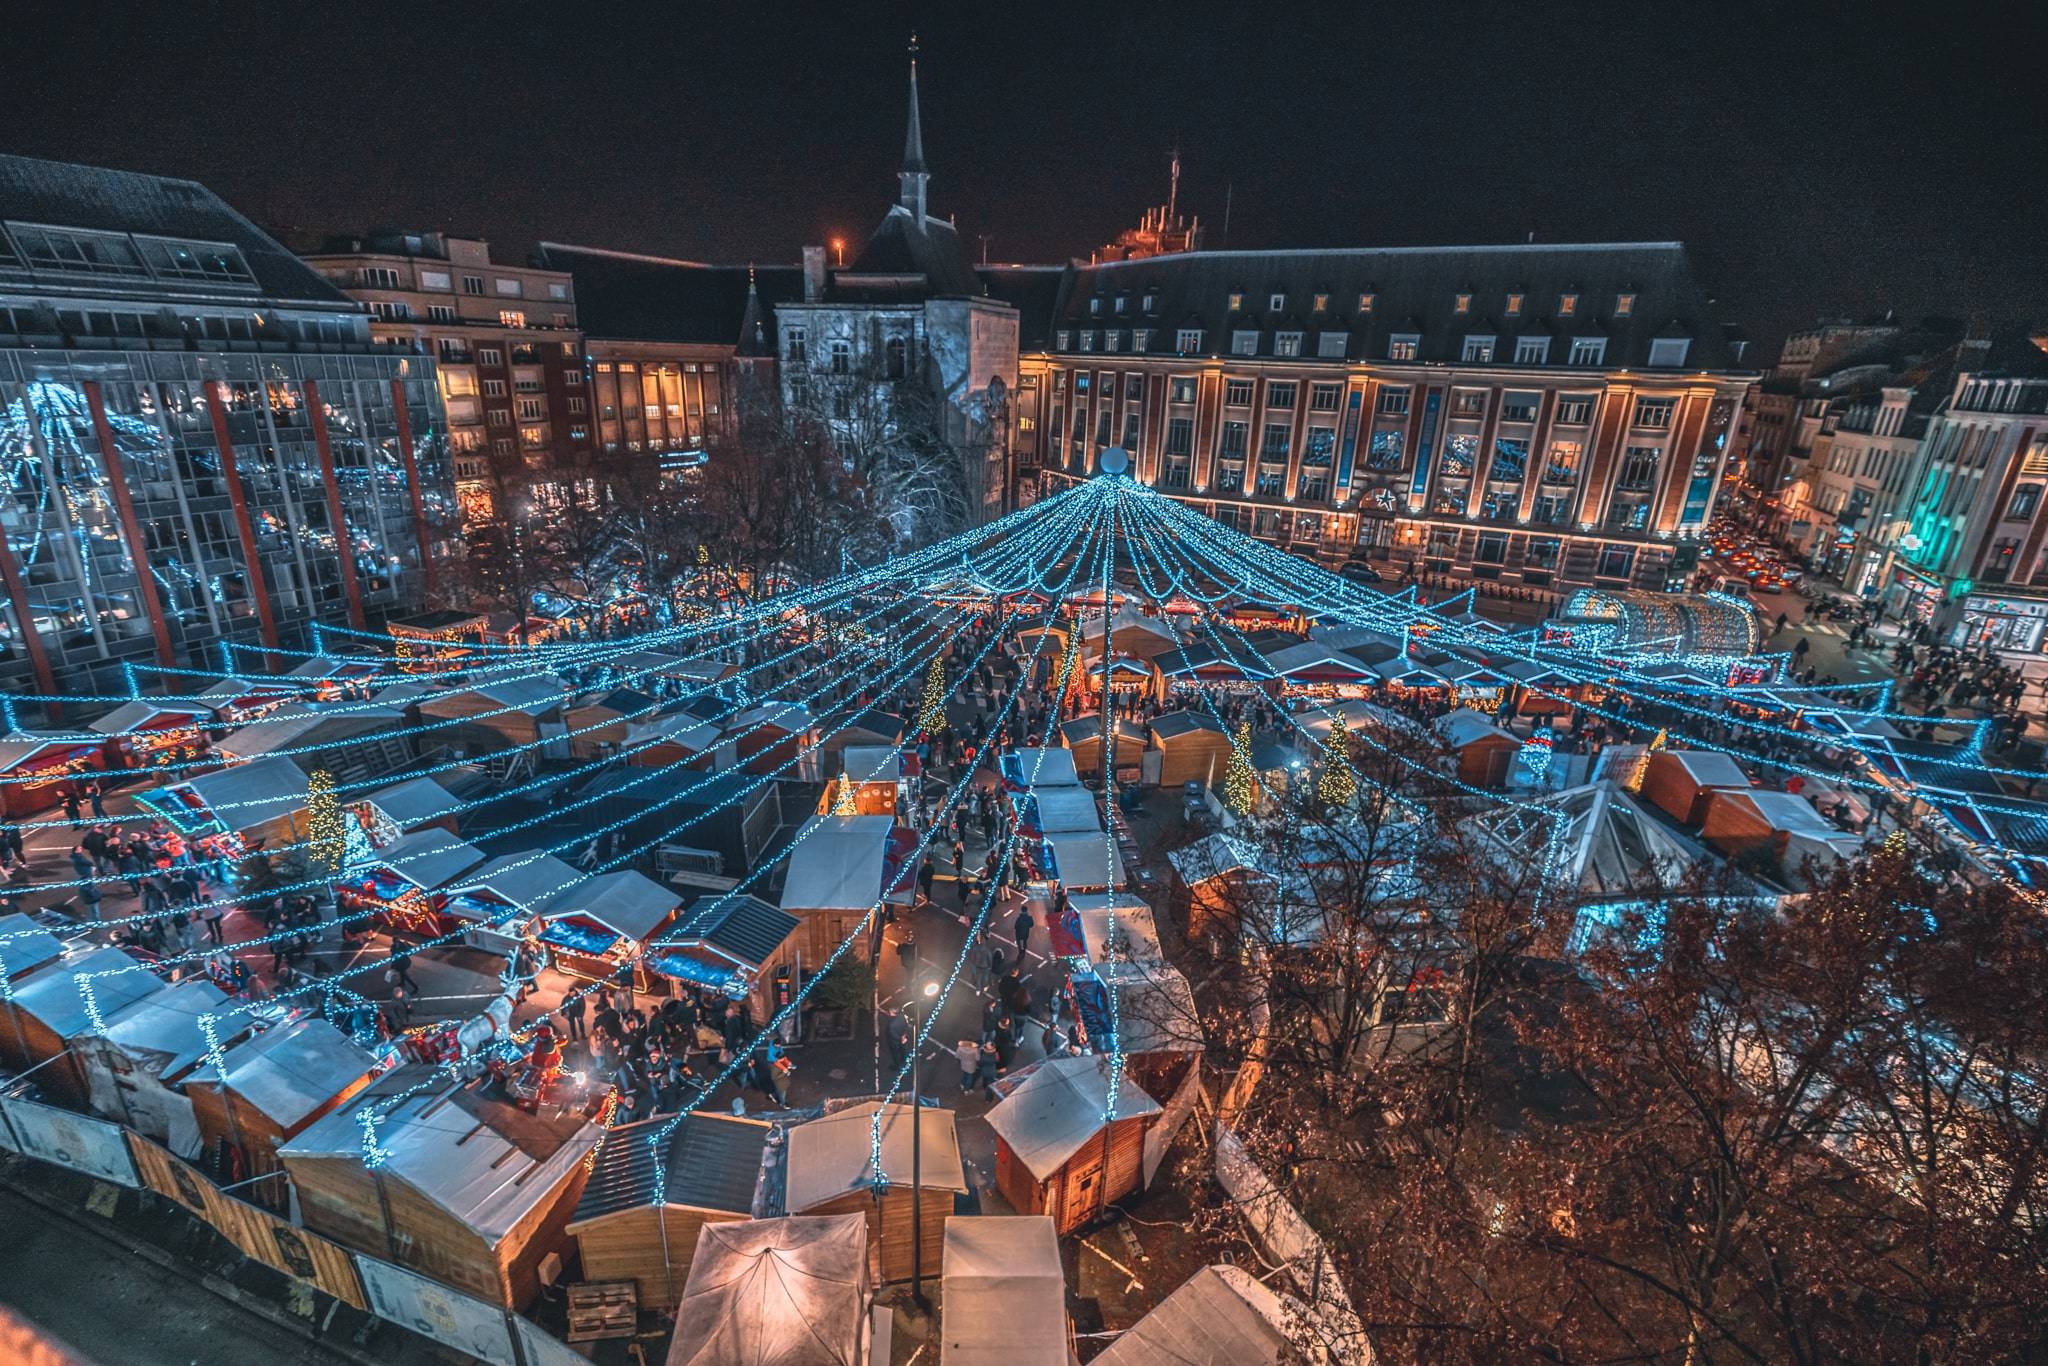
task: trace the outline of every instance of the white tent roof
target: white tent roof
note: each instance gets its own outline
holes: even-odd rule
[[[330,710],[326,705],[291,702],[261,719],[238,727],[216,743],[216,748],[224,757],[251,760],[283,750],[364,737],[382,730],[396,730],[404,724],[404,713],[396,708],[350,703],[346,711]],[[334,735],[319,734],[325,729],[335,731]]]
[[[1237,1266],[1217,1265],[1199,1270],[1094,1360],[1100,1366],[1275,1366],[1285,1349],[1284,1311],[1277,1295]]]
[[[620,870],[588,877],[549,903],[543,918],[551,920],[577,914],[595,920],[631,941],[642,942],[682,903],[678,893],[633,870]]]
[[[1484,737],[1496,737],[1515,738],[1495,724],[1491,717],[1470,709],[1459,709],[1436,719],[1435,728],[1449,746],[1455,749],[1461,749]]]
[[[262,1033],[225,1053],[228,1086],[286,1131],[294,1127],[373,1070],[375,1059],[327,1020],[311,1017]],[[209,1064],[194,1073],[188,1084],[218,1082],[219,1076]]]
[[[464,876],[458,884],[446,890],[453,892],[487,888],[530,914],[546,909],[553,900],[586,878],[586,874],[554,855],[528,852],[505,855]]]
[[[586,1120],[549,1150],[553,1126],[500,1100],[464,1105],[457,1093],[477,1083],[436,1085],[383,1111],[376,1142],[387,1157],[382,1172],[403,1181],[494,1244],[553,1193],[598,1141],[601,1131]],[[352,1104],[329,1113],[279,1151],[286,1156],[337,1158],[359,1165],[365,1137]],[[376,1090],[432,1080],[433,1069],[424,1067],[392,1073]]]
[[[165,985],[136,958],[117,948],[103,947],[49,965],[14,986],[13,1001],[15,1008],[38,1020],[59,1037],[69,1039],[89,1033],[93,1024],[82,998],[77,976],[87,974],[101,1018],[106,1021],[127,1007],[161,989]]]
[[[902,770],[902,751],[895,745],[846,745],[842,751],[841,768],[855,783],[876,782],[893,782],[900,778]]]
[[[1053,834],[1045,841],[1052,847],[1054,863],[1059,881],[1069,888],[1121,887],[1125,882],[1121,858],[1112,839],[1099,830],[1094,833]]]
[[[323,655],[309,658],[287,672],[285,677],[321,680],[378,673],[390,666],[390,662],[382,659],[342,659]]]
[[[108,1019],[105,1038],[124,1052],[150,1052],[170,1055],[161,1073],[172,1080],[202,1059],[209,1047],[199,1019],[203,1015],[222,1016],[229,997],[204,978],[189,978],[145,997]],[[215,1023],[216,1036],[223,1044],[247,1027],[221,1018]]]
[[[1108,904],[1114,899],[1115,936],[1122,945],[1121,959],[1149,962],[1163,961],[1164,956],[1152,911],[1145,902],[1130,896],[1095,895],[1070,897],[1069,905],[1077,912],[1086,956],[1092,964],[1103,962],[1108,958],[1112,912]]]
[[[463,801],[432,777],[416,777],[379,789],[367,798],[387,819],[402,829],[441,819],[461,809]]]
[[[724,727],[717,722],[702,719],[687,711],[676,711],[640,721],[628,722],[624,744],[629,747],[650,746],[657,742],[679,746],[695,754],[714,748],[724,733]]]
[[[105,735],[123,735],[161,714],[190,717],[196,722],[202,722],[213,715],[212,709],[201,704],[160,699],[142,699],[127,702],[90,723],[90,729]]]
[[[63,943],[25,914],[14,913],[0,915],[0,976],[13,979],[58,958],[63,952]]]
[[[1042,792],[1051,787],[1080,785],[1071,750],[1054,746],[1053,748],[1024,748],[1013,750],[1010,755],[1022,780]]]
[[[305,809],[308,783],[307,773],[288,757],[269,756],[194,778],[182,785],[195,795],[213,817],[229,830],[246,830]]]
[[[860,1366],[867,1331],[866,1268],[868,1245],[865,1216],[854,1214],[705,1223],[701,1226],[666,1366]]]
[[[429,827],[400,837],[375,852],[370,863],[391,869],[425,890],[436,890],[482,864],[485,859],[484,853],[439,827]]]
[[[1048,1216],[955,1216],[946,1221],[942,1285],[943,1304],[941,1366],[1068,1366],[1070,1358],[1065,1300],[1066,1286],[1053,1219]]]
[[[888,842],[895,823],[892,816],[826,816],[813,817],[799,834],[790,855],[781,903],[790,910],[870,910],[882,899]]]
[[[1774,830],[1834,836],[1842,833],[1824,818],[1805,797],[1797,794],[1754,789],[1715,795],[1714,802],[1730,801],[1749,804]]]
[[[1328,665],[1347,674],[1365,676],[1372,672],[1371,667],[1355,657],[1344,653],[1335,646],[1311,640],[1289,644],[1264,655],[1268,667],[1276,678]]]
[[[871,1100],[788,1129],[786,1209],[795,1214],[852,1191],[870,1191],[875,1177],[872,1156],[873,1119],[881,1104]],[[926,1106],[920,1109],[923,1185],[962,1193],[968,1189],[960,1155],[953,1111]],[[911,1179],[912,1139],[909,1104],[899,1102],[889,1105],[881,1127],[881,1174],[887,1183],[907,1185]]]
[[[1117,985],[1118,1006],[1117,1019],[1121,1049],[1128,1054],[1199,1052],[1204,1048],[1203,1029],[1190,983],[1178,969],[1164,962],[1122,961],[1095,965],[1094,972],[1106,984],[1114,979]]]
[[[745,730],[769,725],[793,735],[809,731],[816,723],[811,711],[799,702],[781,699],[767,699],[736,718],[732,724],[736,730]]]
[[[1079,832],[1102,832],[1103,828],[1094,793],[1086,787],[1059,787],[1037,791],[1033,795],[1040,830],[1047,834]]]
[[[1012,1092],[987,1112],[987,1122],[1037,1180],[1045,1180],[1104,1128],[1109,1099],[1111,1062],[1104,1054],[1082,1054],[1035,1063]],[[1126,1073],[1118,1082],[1117,1119],[1132,1118],[1160,1113],[1160,1106]]]
[[[488,705],[480,710],[492,712],[510,710],[537,717],[558,707],[567,699],[567,686],[558,677],[537,675],[511,678],[469,687],[457,687],[423,700],[420,707],[423,714],[434,716],[451,716],[457,713],[437,711],[437,705],[450,699],[472,695]]]
[[[1663,762],[1677,764],[1698,787],[1723,787],[1747,790],[1751,781],[1738,764],[1727,755],[1716,751],[1662,750],[1652,755],[1651,763],[1659,763],[1657,755],[1664,756]]]

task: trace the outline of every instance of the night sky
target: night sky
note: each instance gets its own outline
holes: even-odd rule
[[[1983,322],[2048,321],[2040,174],[2048,165],[2048,7],[2036,5],[1509,6],[1195,6],[593,5],[570,3],[72,6],[38,14],[33,47],[0,79],[0,150],[197,178],[266,225],[342,232],[395,224],[487,236],[518,255],[542,238],[719,261],[793,261],[801,244],[843,235],[854,250],[893,197],[902,136],[905,41],[918,28],[932,202],[996,260],[1054,261],[1089,250],[1165,197],[1168,149],[1182,148],[1182,199],[1220,247],[1228,186],[1231,247],[1684,239],[1724,318],[1768,343],[1823,314],[1938,314]]]

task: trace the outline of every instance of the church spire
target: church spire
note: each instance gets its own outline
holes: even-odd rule
[[[908,119],[902,169],[899,173],[900,203],[911,215],[914,224],[921,229],[927,212],[927,185],[929,177],[923,151],[917,79],[917,41],[913,33],[909,49],[911,55],[909,87]]]

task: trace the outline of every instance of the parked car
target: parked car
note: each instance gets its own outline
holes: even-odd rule
[[[1363,584],[1376,584],[1384,581],[1384,576],[1366,559],[1354,558],[1345,562],[1338,571],[1340,576],[1351,582]]]

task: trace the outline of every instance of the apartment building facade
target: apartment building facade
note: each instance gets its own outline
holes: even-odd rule
[[[315,622],[370,629],[385,615],[419,610],[430,594],[435,564],[455,553],[455,509],[434,360],[375,342],[368,313],[203,187],[193,182],[0,155],[0,557],[0,690],[18,700],[56,693],[124,694],[137,666],[220,669],[222,642],[305,649]]]
[[[1948,643],[1989,649],[2048,669],[2048,531],[2048,338],[2022,332],[1964,342],[1949,383],[1920,443],[1911,491],[1902,508],[1905,525],[1884,591],[1888,611],[1907,620],[1926,623]]]
[[[380,232],[305,254],[306,261],[339,289],[369,307],[376,341],[435,359],[459,498],[469,518],[487,517],[500,490],[585,477],[597,449],[594,408],[573,278],[565,271],[495,263],[487,241],[429,232]]]
[[[1191,253],[1073,268],[1061,285],[1045,349],[1022,357],[1020,387],[1033,398],[1031,427],[1018,433],[1019,461],[1046,489],[1091,476],[1105,447],[1130,450],[1136,477],[1254,535],[1331,558],[1362,554],[1427,571],[1543,588],[1605,584],[1663,588],[1684,581],[1717,498],[1736,412],[1755,376],[1741,368],[1740,350],[1710,318],[1679,243]]]

